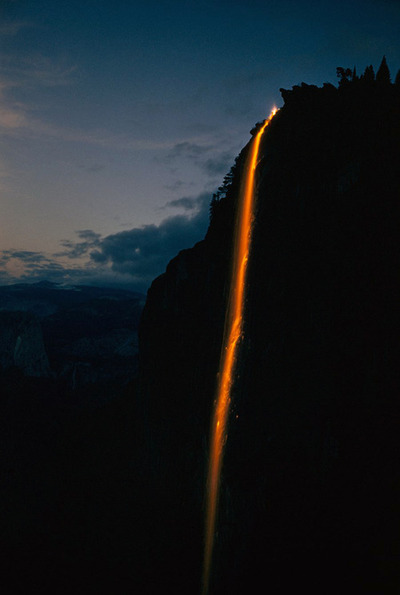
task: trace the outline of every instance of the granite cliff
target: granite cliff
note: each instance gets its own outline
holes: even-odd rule
[[[43,341],[42,331],[38,317],[34,314],[29,312],[20,312],[16,311],[12,312],[2,311],[0,314],[0,365],[2,370],[7,370],[14,367],[19,369],[28,376],[47,377],[50,375],[50,371],[49,364]]]
[[[398,390],[399,386],[400,208],[400,88],[387,81],[356,80],[343,82],[338,89],[329,84],[321,88],[305,85],[282,92],[285,103],[272,122],[262,140],[257,171],[257,204],[249,268],[244,334],[235,379],[222,482],[212,594],[256,592],[259,584],[283,594],[303,584],[312,593],[339,592],[344,584],[358,592],[394,593],[400,586],[399,574],[394,561],[399,554],[400,448]],[[201,574],[205,478],[209,430],[228,291],[234,215],[246,146],[237,160],[229,188],[213,201],[210,226],[204,241],[178,255],[149,289],[140,329],[139,414],[145,421],[141,442],[145,445],[143,473],[148,490],[154,554],[151,573],[155,589],[168,582],[177,593],[197,592]]]

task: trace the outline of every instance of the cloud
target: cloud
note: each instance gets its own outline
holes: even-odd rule
[[[180,159],[185,158],[200,169],[205,174],[210,178],[214,179],[220,177],[228,172],[233,162],[235,154],[233,150],[220,150],[218,143],[203,145],[187,141],[175,144],[173,148],[166,155],[165,160],[168,164],[175,159]],[[170,185],[167,189],[176,190],[182,185],[181,181],[177,181],[176,185]]]
[[[165,184],[164,187],[167,190],[176,194],[176,193],[180,191],[186,186],[188,186],[188,183],[187,183],[182,180],[178,179],[173,182],[174,183],[169,184]],[[172,171],[170,172],[172,173],[176,173],[176,170]]]
[[[201,166],[204,172],[210,177],[218,177],[228,172],[233,163],[234,159],[232,152],[225,152],[221,153],[215,157],[210,158],[203,162]]]
[[[86,229],[84,230],[80,230],[76,231],[77,234],[79,238],[89,241],[93,241],[94,242],[98,240],[101,236],[101,234],[99,234],[90,229]]]
[[[18,282],[34,282],[46,280],[58,283],[71,284],[86,284],[132,286],[132,281],[129,277],[117,274],[107,268],[96,266],[90,263],[79,262],[74,266],[67,266],[63,261],[40,252],[9,250],[0,252],[0,283],[5,285]],[[142,286],[138,289],[147,289]]]
[[[9,283],[19,281],[31,281],[47,279],[52,281],[61,280],[68,277],[68,271],[63,264],[42,252],[22,250],[5,250],[0,252],[0,262],[3,268],[0,278],[1,283]]]
[[[192,210],[198,207],[198,202],[199,200],[197,196],[197,198],[189,197],[183,197],[178,199],[172,200],[167,202],[164,208],[167,207],[171,207],[182,208],[185,210]]]
[[[5,250],[0,252],[0,262],[4,263],[8,263],[12,259],[16,259],[22,262],[27,263],[33,263],[42,262],[47,259],[42,252],[31,251],[21,250],[16,250]]]
[[[171,160],[176,158],[185,157],[191,160],[197,161],[201,156],[210,151],[213,147],[210,145],[202,145],[192,142],[187,141],[183,141],[175,144],[169,152],[167,156],[167,159]]]
[[[147,225],[103,237],[91,229],[80,230],[76,232],[79,241],[65,240],[62,243],[64,250],[51,255],[40,252],[21,250],[7,250],[0,252],[0,263],[4,269],[0,277],[0,283],[9,283],[17,281],[32,281],[47,280],[55,282],[125,285],[140,291],[146,291],[153,279],[164,272],[169,261],[183,249],[189,248],[202,239],[208,227],[210,194],[203,193],[193,197],[184,197],[169,202],[168,206],[184,209],[185,213],[165,218],[159,225]]]
[[[180,250],[190,247],[204,236],[208,223],[208,208],[210,197],[207,192],[195,197],[184,197],[171,202],[170,206],[179,206],[190,212],[195,211],[192,215],[182,214],[166,218],[158,225],[147,225],[107,236],[100,241],[98,249],[91,252],[91,258],[94,263],[110,266],[112,271],[125,275],[129,275],[137,286],[147,287],[153,279],[164,271],[168,263]]]
[[[99,246],[101,235],[89,229],[84,230],[78,230],[76,233],[82,241],[78,242],[74,242],[70,240],[62,240],[61,244],[66,250],[53,254],[54,257],[66,257],[70,259],[79,259],[88,254],[93,249]]]

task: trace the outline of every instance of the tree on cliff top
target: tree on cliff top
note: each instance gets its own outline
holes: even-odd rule
[[[383,58],[379,68],[376,75],[376,80],[378,83],[385,84],[390,84],[391,81],[390,76],[390,72],[386,61],[386,57],[384,55]]]
[[[341,87],[349,83],[352,76],[352,72],[350,68],[336,67],[337,76],[339,79],[339,87]]]
[[[367,66],[362,77],[362,80],[366,82],[373,82],[375,79],[375,75],[374,70],[372,65],[368,66]]]

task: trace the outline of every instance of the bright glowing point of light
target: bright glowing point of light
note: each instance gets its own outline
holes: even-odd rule
[[[207,485],[207,504],[205,530],[205,542],[203,576],[203,595],[208,594],[211,567],[221,470],[224,446],[226,439],[226,427],[230,401],[230,393],[234,377],[234,369],[237,353],[237,346],[243,332],[243,314],[245,285],[247,266],[250,244],[254,202],[254,191],[255,173],[260,142],[263,132],[278,110],[275,106],[269,117],[261,127],[253,139],[245,165],[236,224],[232,274],[229,298],[226,315],[225,332],[223,342],[224,347],[221,357],[217,393],[211,431],[211,439]]]

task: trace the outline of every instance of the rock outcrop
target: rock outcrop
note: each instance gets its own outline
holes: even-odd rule
[[[20,369],[26,376],[47,377],[50,375],[50,371],[49,364],[43,341],[42,331],[38,317],[32,313],[15,311],[11,312],[3,311],[0,314],[0,366],[4,371],[13,367]]]
[[[400,272],[400,124],[400,93],[394,86],[358,81],[342,88],[304,86],[283,93],[286,102],[267,130],[262,142],[257,173],[257,208],[249,267],[245,326],[234,387],[222,482],[212,594],[256,592],[260,583],[273,593],[289,593],[294,587],[307,586],[308,593],[339,592],[344,584],[355,592],[395,593],[400,587],[399,573],[393,561],[398,556],[400,483],[399,399]],[[142,442],[147,445],[143,472],[149,487],[149,505],[154,507],[154,567],[176,593],[197,592],[201,574],[203,506],[208,437],[220,353],[229,278],[234,218],[245,148],[237,161],[235,176],[226,196],[213,206],[211,225],[204,241],[178,255],[150,288],[140,328],[140,413],[146,421]]]

